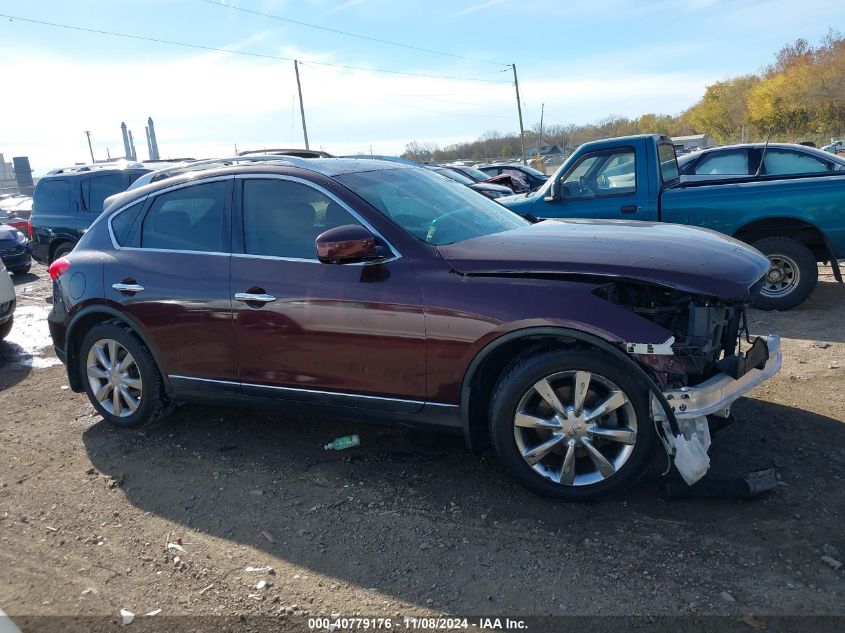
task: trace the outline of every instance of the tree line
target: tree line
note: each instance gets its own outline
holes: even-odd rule
[[[659,133],[675,136],[703,133],[722,144],[763,140],[824,143],[845,133],[845,37],[833,30],[814,47],[803,38],[785,46],[777,53],[775,61],[759,73],[735,77],[709,85],[699,102],[678,115],[648,113],[633,119],[612,114],[595,123],[583,125],[546,124],[542,131],[542,145],[558,145],[565,155],[583,143],[598,139],[632,134]],[[517,156],[521,153],[519,133],[490,130],[476,140],[442,147],[435,143],[412,141],[406,145],[404,157],[423,162],[463,159],[487,160]],[[525,132],[525,147],[536,147],[541,136],[538,122]]]

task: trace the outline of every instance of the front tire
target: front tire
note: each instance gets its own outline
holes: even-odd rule
[[[770,237],[759,240],[751,245],[769,258],[770,267],[759,295],[754,301],[754,306],[762,310],[776,310],[783,311],[791,309],[803,303],[812,293],[816,287],[818,279],[818,265],[815,257],[808,247],[798,241],[784,237]]]
[[[0,325],[0,341],[4,340],[12,330],[14,318],[10,317],[4,324]]]
[[[31,269],[31,265],[27,265],[26,267],[22,268],[12,271],[13,276],[14,275],[21,275],[29,273]]]
[[[165,394],[162,379],[152,355],[146,346],[126,327],[117,323],[105,323],[93,327],[84,338],[79,350],[79,369],[89,399],[102,418],[119,427],[135,429],[159,423],[169,414],[172,408]]]
[[[490,410],[492,439],[497,453],[511,475],[525,487],[542,496],[577,501],[597,500],[618,493],[632,484],[643,474],[655,447],[656,431],[650,417],[647,388],[617,361],[600,351],[580,350],[530,351],[514,360],[501,376],[493,393]]]

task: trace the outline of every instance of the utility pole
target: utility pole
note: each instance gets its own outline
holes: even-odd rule
[[[541,106],[541,115],[539,135],[538,141],[537,152],[537,156],[542,165],[541,150],[542,144],[543,126],[544,106],[544,102]]]
[[[88,130],[84,131],[84,132],[87,138],[88,143],[89,147],[89,151],[91,156],[91,161],[93,165],[95,162],[91,141],[91,131]]]
[[[302,94],[300,79],[298,68],[298,61],[294,60],[295,71],[298,90],[302,124],[305,144],[305,148],[306,150],[310,149],[307,132]]]
[[[514,78],[519,117],[521,146],[522,154],[522,160],[523,164],[527,164],[525,150],[524,131],[521,107],[521,102],[519,93],[518,80],[515,64],[512,64],[512,67]]]

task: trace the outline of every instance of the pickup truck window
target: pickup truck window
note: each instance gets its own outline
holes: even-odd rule
[[[590,198],[632,193],[636,191],[636,162],[634,150],[630,147],[584,155],[562,179],[560,185],[561,196],[565,198]]]
[[[830,171],[832,166],[814,157],[802,153],[785,150],[773,150],[771,149],[766,152],[763,161],[766,175],[781,175],[805,173],[814,173]]]
[[[733,151],[717,152],[712,154],[701,160],[695,168],[695,174],[700,175],[749,175],[748,150],[742,149]]]
[[[668,143],[662,143],[658,145],[658,158],[660,165],[661,177],[663,183],[674,181],[680,177],[677,161],[676,152],[674,146]]]

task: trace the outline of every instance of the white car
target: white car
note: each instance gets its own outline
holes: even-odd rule
[[[13,323],[13,315],[16,303],[16,295],[14,286],[10,277],[1,260],[0,263],[0,340],[2,340],[10,333]]]

